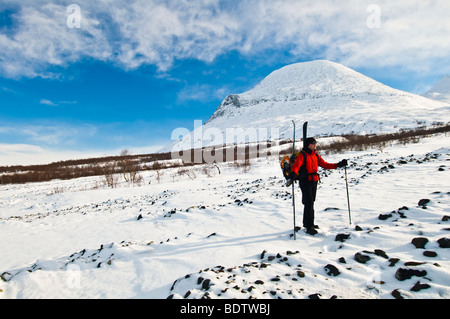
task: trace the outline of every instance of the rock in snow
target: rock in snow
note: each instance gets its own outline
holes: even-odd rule
[[[414,276],[423,277],[427,275],[427,272],[424,270],[408,269],[402,268],[398,268],[395,274],[395,278],[396,278],[400,281],[405,281],[403,280],[409,279]]]
[[[357,262],[365,264],[366,263],[370,260],[371,260],[370,256],[363,254],[359,252],[355,254],[354,258]]]
[[[428,238],[422,237],[415,237],[417,238],[413,238],[412,241],[411,241],[414,246],[419,249],[424,249],[426,244],[429,242]]]
[[[438,240],[439,247],[442,248],[450,248],[450,238],[442,238]]]
[[[329,264],[324,267],[327,273],[327,275],[332,276],[337,276],[341,273],[340,272],[336,266]]]

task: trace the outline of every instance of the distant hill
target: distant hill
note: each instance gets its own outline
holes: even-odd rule
[[[444,76],[426,93],[422,96],[424,96],[428,98],[440,101],[450,103],[450,76]]]

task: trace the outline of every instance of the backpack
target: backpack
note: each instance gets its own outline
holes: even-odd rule
[[[300,173],[302,170],[304,166],[306,171],[306,154],[302,151],[300,152],[295,152],[293,155],[289,156],[288,155],[284,156],[280,163],[281,168],[283,173],[283,175],[287,180],[291,178],[290,177],[292,172],[292,167],[294,164],[297,158],[300,153],[303,153],[304,158],[304,162],[302,166],[299,171],[299,173],[295,178],[295,180],[299,180],[301,175]]]
[[[307,172],[306,165],[307,157],[305,151],[302,150],[301,152],[295,152],[293,155],[289,156],[284,156],[280,163],[281,168],[285,179],[289,180],[292,173],[296,174],[292,172],[292,167],[294,164],[298,156],[301,154],[303,155],[303,163],[299,170],[298,175],[295,176],[294,180],[303,180],[308,179],[309,174],[310,175],[314,175],[318,173],[314,173],[310,174]],[[317,153],[316,156],[318,156]]]

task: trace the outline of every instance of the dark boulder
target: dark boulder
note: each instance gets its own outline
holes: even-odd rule
[[[431,286],[427,284],[421,284],[419,280],[411,289],[411,291],[417,292],[423,289],[427,289],[432,287]]]
[[[398,258],[390,258],[389,260],[390,264],[389,267],[392,267],[396,265],[396,263],[397,263],[401,260]]]
[[[387,259],[389,258],[385,251],[384,251],[380,249],[375,249],[374,251],[375,255],[379,256],[383,258]]]
[[[328,277],[329,276],[336,276],[340,275],[340,271],[333,265],[329,264],[324,267],[326,272],[327,272]]]
[[[448,238],[442,238],[437,241],[439,243],[439,247],[442,248],[450,248],[450,239]]]
[[[370,260],[372,259],[367,255],[362,254],[359,252],[355,254],[354,258],[357,262],[362,263],[364,264]]]
[[[264,257],[267,252],[268,251],[264,250],[263,251],[260,256],[260,259],[264,259]]]
[[[423,254],[424,256],[433,258],[436,257],[437,257],[437,253],[433,251],[424,251]]]
[[[411,241],[414,246],[419,249],[424,249],[426,244],[428,243],[428,239],[424,237],[415,237],[417,238],[413,238],[412,241]]]
[[[418,206],[420,206],[424,209],[426,209],[426,205],[430,202],[430,199],[421,199],[420,201],[419,199]]]
[[[343,242],[349,238],[350,236],[350,234],[346,234],[342,233],[341,234],[337,234],[335,238],[335,241],[338,241]]]
[[[404,299],[404,297],[401,292],[400,289],[396,289],[392,291],[391,294],[395,299]]]
[[[420,270],[405,268],[398,268],[395,274],[395,278],[400,281],[403,281],[412,278],[412,276],[423,277],[427,275],[427,272],[424,270]]]
[[[381,214],[377,217],[381,220],[387,220],[387,219],[392,217],[392,214]]]
[[[203,281],[202,285],[202,289],[205,290],[209,290],[209,289],[212,284],[210,279],[207,279]]]

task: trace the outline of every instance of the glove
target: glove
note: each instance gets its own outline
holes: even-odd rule
[[[298,176],[299,175],[293,172],[291,172],[288,177],[288,179],[293,180],[297,178]]]
[[[298,175],[293,172],[291,172],[287,178],[286,185],[286,186],[290,186],[294,181],[297,176]]]
[[[345,158],[344,160],[343,160],[338,163],[337,162],[337,167],[339,168],[347,166],[348,162]]]

